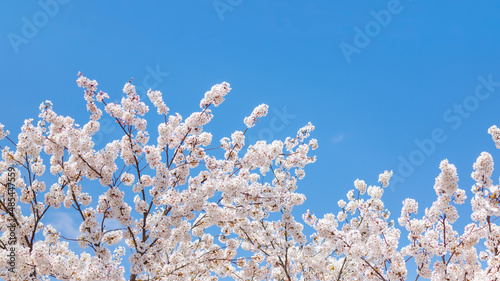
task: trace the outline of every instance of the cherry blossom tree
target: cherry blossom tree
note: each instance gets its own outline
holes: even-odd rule
[[[308,153],[318,147],[317,141],[309,138],[314,126],[310,123],[298,130],[297,135],[281,141],[245,143],[245,135],[268,111],[268,105],[259,105],[243,121],[245,128],[215,142],[204,128],[213,118],[212,109],[219,106],[232,88],[225,82],[214,86],[201,98],[200,109],[184,119],[180,114],[170,114],[160,92],[148,90],[147,95],[159,116],[157,124],[148,124],[145,117],[149,110],[130,80],[123,89],[124,95],[120,103],[107,103],[108,94],[97,90],[97,82],[78,74],[77,85],[82,87],[90,120],[80,127],[73,118],[57,115],[50,101],[42,102],[36,126],[33,119],[26,119],[16,142],[9,137],[9,131],[0,124],[2,158],[0,162],[0,270],[3,280],[187,280],[215,280],[226,277],[238,280],[407,280],[409,262],[416,265],[418,277],[435,280],[500,280],[500,228],[495,222],[499,215],[500,187],[492,183],[493,158],[484,151],[474,163],[472,177],[477,183],[471,188],[472,222],[461,232],[452,226],[458,220],[457,204],[463,204],[467,198],[465,190],[458,188],[456,167],[445,160],[440,163],[441,172],[435,183],[436,201],[426,209],[422,218],[415,218],[419,204],[413,199],[405,199],[397,227],[381,199],[388,184],[393,172],[386,171],[379,176],[379,185],[369,185],[357,179],[345,198],[338,201],[339,212],[326,214],[320,220],[309,210],[297,220],[293,208],[305,202],[305,195],[298,192],[298,181],[305,176],[304,167],[317,159]],[[72,209],[81,220],[79,237],[65,237],[45,220],[59,208]],[[98,150],[92,138],[99,130],[103,110],[116,120],[121,135]],[[103,193],[97,198],[90,195],[88,185],[97,182]],[[500,149],[500,129],[494,126],[488,130]],[[154,126],[155,141],[150,141],[148,126]],[[86,249],[84,253],[76,254],[69,244]],[[124,257],[130,262],[129,276],[125,276]],[[408,241],[403,242],[402,231],[408,233]],[[120,227],[108,227],[113,220]]]

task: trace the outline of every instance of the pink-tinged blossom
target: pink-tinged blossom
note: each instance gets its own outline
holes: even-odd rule
[[[148,90],[147,95],[150,99],[151,101],[157,109],[158,114],[160,114],[164,115],[168,114],[169,109],[163,101],[162,94],[160,91],[154,91]]]
[[[257,106],[252,112],[250,116],[246,117],[245,116],[244,122],[248,129],[254,126],[255,126],[256,121],[260,118],[266,116],[268,112],[268,105],[264,104]]]
[[[383,187],[387,187],[389,185],[389,181],[393,174],[393,173],[391,170],[390,172],[386,170],[384,173],[380,174],[379,177],[378,182],[380,182],[381,183]]]
[[[488,129],[488,134],[490,134],[491,135],[496,147],[500,149],[500,130],[495,124]]]
[[[3,124],[0,124],[0,140],[4,139],[9,133],[9,131],[8,130],[4,130],[4,126],[5,127]]]

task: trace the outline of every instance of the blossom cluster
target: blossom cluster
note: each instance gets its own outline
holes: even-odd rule
[[[260,105],[254,109],[250,116],[246,117],[244,120],[245,125],[249,128],[255,126],[255,122],[259,119],[258,118],[266,116],[268,112],[268,106],[264,104],[262,104]]]

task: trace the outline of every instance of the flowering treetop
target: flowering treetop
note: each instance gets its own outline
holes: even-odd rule
[[[472,221],[461,234],[452,226],[459,217],[455,205],[465,203],[465,190],[459,188],[456,167],[445,160],[440,163],[441,172],[434,186],[437,198],[420,219],[411,217],[418,213],[418,203],[412,199],[405,199],[398,223],[408,234],[408,244],[400,245],[401,230],[397,228],[382,200],[384,188],[388,186],[393,172],[386,171],[379,176],[380,185],[368,185],[359,178],[345,200],[338,200],[339,212],[318,218],[310,211],[302,215],[302,221],[311,228],[312,235],[304,235],[304,225],[294,217],[293,208],[305,202],[305,196],[297,192],[298,181],[305,176],[305,166],[317,160],[308,153],[318,147],[317,140],[308,138],[315,127],[310,123],[299,130],[296,136],[281,141],[245,143],[245,133],[268,113],[268,105],[258,105],[244,121],[246,130],[234,132],[213,145],[212,134],[203,130],[213,117],[211,109],[220,105],[232,88],[226,82],[213,86],[200,101],[200,110],[185,118],[178,114],[170,114],[160,92],[151,90],[146,93],[163,121],[150,125],[145,117],[150,109],[137,93],[131,80],[123,87],[124,96],[119,103],[107,103],[108,94],[97,90],[97,82],[79,74],[77,84],[84,89],[84,98],[91,118],[81,128],[73,118],[57,115],[50,100],[41,104],[38,123],[34,126],[33,119],[26,119],[16,142],[8,137],[9,133],[0,123],[0,140],[10,144],[1,146],[0,177],[0,275],[6,280],[23,280],[56,278],[62,280],[212,280],[227,276],[237,280],[407,280],[409,262],[416,263],[418,276],[435,280],[494,280],[500,275],[500,227],[493,222],[499,215],[499,187],[492,182],[493,161],[490,154],[483,152],[474,165],[473,179],[477,182],[472,188]],[[75,210],[81,220],[79,237],[65,237],[44,220],[54,210],[62,207]],[[122,135],[97,151],[92,137],[100,130],[101,108],[115,120]],[[96,180],[103,188],[103,194],[94,199],[85,184]],[[72,240],[90,251],[78,255],[69,248]],[[130,277],[126,275],[121,260],[126,254],[130,263]],[[489,131],[498,147],[500,131],[495,125]],[[153,126],[158,139],[150,141],[148,126]],[[56,181],[47,182],[46,165]],[[110,220],[116,220],[122,227],[108,228]],[[485,250],[478,253],[479,242],[484,244]]]

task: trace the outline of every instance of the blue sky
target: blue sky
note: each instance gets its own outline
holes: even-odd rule
[[[223,105],[214,110],[215,117],[209,128],[218,139],[244,127],[243,120],[260,102],[270,105],[270,114],[248,133],[250,139],[285,139],[310,121],[317,127],[313,135],[318,140],[317,161],[306,169],[306,176],[298,190],[307,196],[307,202],[296,211],[297,216],[309,208],[319,215],[339,211],[336,202],[344,196],[358,178],[377,185],[378,173],[391,169],[401,180],[387,188],[383,198],[395,219],[400,215],[401,201],[410,196],[420,202],[420,213],[436,199],[433,187],[440,161],[446,158],[458,168],[460,187],[470,195],[472,164],[482,151],[489,151],[495,159],[499,155],[487,130],[492,124],[499,124],[500,83],[500,17],[500,3],[496,1],[315,1],[256,1],[234,0],[182,1],[88,1],[84,3],[68,0],[58,2],[43,0],[23,4],[13,0],[4,3],[0,19],[0,75],[2,106],[0,121],[14,134],[18,133],[25,118],[36,118],[41,101],[52,100],[56,113],[73,116],[80,124],[88,121],[83,92],[75,83],[78,71],[99,82],[99,89],[109,93],[112,101],[121,98],[123,85],[133,77],[136,85],[161,90],[171,111],[185,116],[196,110],[203,95],[214,84],[227,80],[233,89]],[[118,130],[110,123],[103,128],[98,145],[117,136]],[[461,210],[466,224],[470,207],[468,201]],[[55,212],[52,218],[66,216]],[[75,219],[76,229],[81,222]]]

